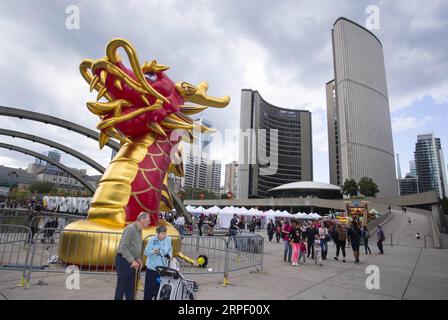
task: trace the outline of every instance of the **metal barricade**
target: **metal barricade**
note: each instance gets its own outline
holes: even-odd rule
[[[22,271],[22,285],[23,287],[29,261],[30,249],[29,243],[30,245],[32,238],[32,232],[28,227],[19,225],[0,224],[0,270],[2,269]]]
[[[42,213],[37,216],[33,217],[30,223],[30,227],[34,225],[42,229],[45,228],[49,228],[62,229],[69,224],[75,221],[81,220],[85,220],[87,218],[84,216],[82,216],[70,214],[65,214],[45,212],[43,213]],[[54,216],[57,220],[57,227],[46,227],[47,222],[51,220]]]
[[[79,269],[81,273],[111,274],[115,272],[115,259],[116,253],[122,234],[118,232],[104,232],[73,230],[68,230],[49,228],[45,228],[38,231],[35,236],[29,263],[29,270],[26,278],[29,280],[32,272],[44,272],[65,273],[67,268],[75,264]],[[60,245],[62,235],[69,238],[64,245]],[[90,241],[84,241],[87,237]],[[75,263],[69,260],[75,260]]]
[[[225,273],[225,262],[227,246],[226,238],[213,236],[190,236],[188,237],[183,237],[182,240],[181,252],[185,255],[196,260],[200,257],[203,259],[208,259],[206,265],[199,266],[194,266],[188,263],[184,262],[181,263],[182,273],[189,274],[214,273]]]
[[[103,232],[44,228],[34,234],[30,228],[23,226],[1,225],[2,235],[1,248],[5,257],[1,259],[3,270],[7,267],[23,271],[24,279],[30,281],[32,274],[36,272],[55,273],[66,273],[67,268],[75,264],[79,269],[80,273],[115,274],[115,256],[122,234],[121,232]],[[224,284],[228,284],[228,276],[229,272],[250,268],[255,268],[262,271],[263,263],[264,240],[262,236],[255,234],[235,235],[229,238],[212,236],[192,236],[174,237],[173,244],[177,252],[177,246],[181,243],[181,251],[183,255],[180,260],[182,273],[187,275],[212,274],[224,274]],[[144,239],[142,248],[143,253],[149,236]],[[143,263],[147,258],[142,255]],[[190,262],[201,262],[194,264]],[[64,237],[64,241],[60,240]]]
[[[245,233],[236,236],[230,237],[228,241],[227,260],[228,265],[226,269],[228,273],[229,272],[250,268],[259,267],[260,270],[262,270],[263,264],[264,242],[264,238],[262,236],[255,234]]]

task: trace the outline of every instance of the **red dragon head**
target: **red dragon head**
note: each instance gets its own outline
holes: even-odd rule
[[[98,93],[97,102],[88,102],[87,106],[90,111],[102,119],[97,126],[100,131],[100,149],[106,144],[109,138],[114,138],[122,142],[132,143],[133,138],[136,138],[151,131],[157,134],[166,136],[169,131],[179,129],[192,130],[194,125],[193,120],[187,116],[205,110],[208,106],[221,108],[227,106],[230,101],[230,97],[216,98],[207,95],[208,84],[203,82],[197,86],[192,85],[186,82],[175,83],[164,73],[169,67],[159,64],[154,60],[140,64],[134,47],[125,39],[118,38],[110,41],[106,47],[106,56],[95,61],[88,59],[82,61],[80,65],[81,74],[90,85],[90,90],[96,89]],[[125,66],[117,52],[118,48],[123,48],[128,57],[131,69]],[[185,102],[191,102],[201,105],[184,105]],[[108,102],[98,102],[103,96]],[[209,129],[205,127],[201,127],[202,132]]]

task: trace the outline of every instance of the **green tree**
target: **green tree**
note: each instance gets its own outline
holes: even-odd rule
[[[29,191],[33,193],[36,192],[42,194],[47,194],[51,192],[56,192],[57,190],[56,186],[53,183],[49,182],[43,182],[40,181],[32,183],[29,187]]]
[[[377,184],[372,180],[374,179],[367,177],[362,177],[358,183],[359,189],[360,194],[361,194],[367,197],[376,197],[376,194],[380,192],[379,191]]]
[[[357,195],[358,193],[358,186],[357,182],[353,179],[346,179],[343,185],[341,190],[343,194],[348,196],[353,197]]]
[[[29,190],[19,191],[15,189],[12,191],[10,191],[9,195],[9,199],[20,202],[31,199],[32,197],[32,195],[30,191]]]
[[[201,194],[203,195],[203,199],[218,199],[218,196],[214,193],[208,190],[199,188],[185,188],[185,190],[180,193],[183,200],[197,200],[201,199]]]

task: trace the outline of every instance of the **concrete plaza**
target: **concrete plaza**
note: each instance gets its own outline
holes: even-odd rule
[[[347,247],[347,263],[333,260],[335,249],[333,243],[329,244],[328,260],[324,261],[323,266],[315,265],[313,261],[307,260],[306,264],[294,267],[283,261],[283,243],[268,242],[265,231],[259,233],[265,237],[264,267],[262,271],[246,270],[229,273],[230,286],[221,286],[222,275],[193,275],[187,277],[197,281],[200,288],[197,299],[259,300],[266,299],[294,300],[299,299],[448,299],[448,250],[434,249],[429,220],[426,216],[415,213],[409,208],[405,215],[400,211],[394,211],[391,219],[383,226],[387,239],[385,245],[385,255],[379,255],[376,246],[376,235],[371,236],[370,243],[373,255],[366,255],[361,247],[361,264],[355,264],[351,249]],[[18,287],[21,277],[21,272],[0,270],[0,299],[112,299],[115,289],[116,275],[81,275],[79,290],[66,290],[66,274],[33,273],[30,288]],[[378,266],[380,273],[380,289],[366,289],[366,280],[368,276],[365,269],[370,265]],[[422,235],[420,240],[415,238],[416,231]],[[407,221],[408,216],[413,220],[410,226]],[[393,247],[389,244],[393,232]],[[138,298],[142,298],[142,292],[138,291]],[[423,241],[426,234],[426,249]]]

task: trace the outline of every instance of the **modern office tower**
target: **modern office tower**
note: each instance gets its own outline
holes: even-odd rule
[[[234,198],[238,198],[238,161],[234,161],[230,163],[225,165],[225,173],[224,192],[227,194],[231,193],[232,197]]]
[[[59,151],[55,150],[49,150],[49,151],[42,153],[49,158],[58,162],[60,162],[61,157],[61,153]],[[53,169],[57,171],[59,171],[59,168],[56,166],[52,164],[38,158],[35,159],[35,164],[39,166],[45,165],[44,166],[47,168]]]
[[[183,186],[185,188],[198,188],[205,189],[207,186],[207,173],[208,167],[206,159],[200,158],[196,158],[192,155],[190,155],[186,158],[185,167],[185,174]]]
[[[210,147],[211,139],[210,135],[194,131],[196,141],[192,144],[183,144],[182,152],[183,156],[185,177],[183,179],[183,188],[200,188],[204,189],[207,188],[207,178],[208,164],[210,153]],[[203,125],[208,127],[212,127],[212,123],[201,117],[194,120],[197,125]]]
[[[207,160],[210,159],[210,155],[212,138],[210,134],[200,132],[200,129],[196,132],[197,136],[198,144],[189,144],[190,150],[196,158],[202,158]],[[202,117],[194,118],[194,122],[198,127],[201,125],[212,129],[212,124],[213,123]]]
[[[400,196],[412,194],[419,193],[418,180],[418,178],[413,176],[410,174],[406,174],[405,178],[403,178],[399,179],[399,182]]]
[[[417,177],[417,172],[415,164],[415,161],[409,161],[410,171],[410,175],[414,177]]]
[[[207,170],[207,180],[206,184],[207,190],[219,195],[220,191],[221,173],[221,162],[217,160],[213,160],[208,163]]]
[[[267,198],[269,190],[288,182],[313,181],[311,115],[310,111],[289,109],[275,106],[265,101],[258,92],[248,89],[243,89],[241,96],[240,127],[238,174],[238,195],[240,199],[255,198]]]
[[[372,178],[379,188],[379,197],[398,195],[390,114],[382,44],[373,33],[361,26],[345,18],[338,18],[334,24],[332,31],[334,74],[334,79],[326,84],[330,173],[330,183],[342,186],[346,179],[354,179],[358,181],[364,176]]]
[[[397,167],[398,179],[402,179],[401,169],[399,155],[400,154],[396,154]]]
[[[421,135],[418,135],[414,155],[420,193],[432,190],[436,191],[440,198],[446,197],[448,196],[447,175],[446,177],[445,163],[441,143],[439,138],[435,138],[433,134],[425,134]]]

